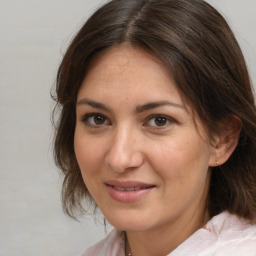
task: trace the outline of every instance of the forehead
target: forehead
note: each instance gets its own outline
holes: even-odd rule
[[[106,50],[94,59],[90,66],[86,77],[94,72],[98,72],[100,68],[105,71],[114,75],[116,73],[119,75],[125,71],[129,74],[129,71],[133,70],[135,65],[138,72],[145,73],[156,70],[157,68],[159,75],[165,75],[171,80],[171,76],[165,66],[155,57],[151,54],[140,48],[134,47],[126,44],[122,44],[110,48]]]
[[[97,56],[91,64],[80,89],[84,90],[88,93],[92,90],[95,92],[103,91],[107,93],[112,90],[126,90],[130,89],[134,92],[136,91],[147,90],[147,94],[154,94],[161,91],[180,98],[180,94],[173,80],[169,70],[156,57],[141,49],[126,45],[119,45],[109,49]],[[145,92],[144,95],[146,97]]]

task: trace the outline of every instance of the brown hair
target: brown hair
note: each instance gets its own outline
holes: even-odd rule
[[[84,205],[86,200],[93,201],[83,181],[74,151],[74,134],[76,119],[76,99],[78,92],[90,64],[96,56],[106,49],[125,42],[133,46],[139,47],[149,52],[163,62],[176,82],[177,87],[192,106],[210,134],[219,133],[218,124],[232,116],[236,116],[242,121],[242,129],[237,147],[227,162],[221,166],[212,169],[212,174],[208,200],[209,214],[213,216],[225,210],[252,221],[256,221],[256,111],[251,84],[243,55],[233,33],[224,19],[213,7],[201,0],[112,0],[104,5],[91,16],[74,38],[66,53],[58,70],[56,86],[56,100],[60,110],[55,141],[55,160],[64,175],[62,194],[63,208],[68,215],[75,216],[76,209],[88,211],[88,204]]]

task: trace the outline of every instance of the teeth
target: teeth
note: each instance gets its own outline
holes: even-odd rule
[[[136,187],[126,188],[114,186],[115,189],[122,191],[134,191],[146,188],[144,187]]]

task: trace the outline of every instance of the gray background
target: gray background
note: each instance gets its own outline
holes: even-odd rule
[[[0,0],[0,144],[0,256],[36,255],[40,256],[59,255],[65,256],[78,255],[84,249],[104,236],[104,227],[99,219],[97,225],[89,217],[85,218],[79,223],[65,217],[61,210],[60,195],[61,177],[57,169],[53,164],[51,143],[53,132],[50,120],[51,111],[54,105],[50,97],[50,90],[55,80],[55,75],[62,56],[73,35],[90,14],[104,1],[94,0]],[[234,31],[241,45],[248,63],[254,85],[256,84],[256,0],[208,0],[226,17]]]

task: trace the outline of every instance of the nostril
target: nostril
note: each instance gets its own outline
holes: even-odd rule
[[[110,145],[105,157],[106,164],[110,169],[116,172],[124,172],[130,170],[133,168],[137,168],[143,164],[143,155],[140,149],[142,143],[135,143],[133,138],[139,136],[136,134],[134,134],[134,130],[132,128],[128,128],[123,126],[118,128],[113,135],[112,141],[108,144]]]
[[[132,170],[130,169],[135,169],[143,165],[144,161],[144,157],[142,153],[137,151],[131,151],[129,152],[124,152],[120,153],[116,152],[108,152],[110,153],[106,155],[106,165],[112,170],[116,172],[124,172]]]

